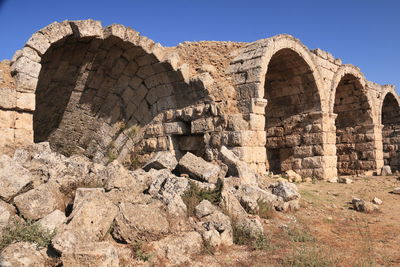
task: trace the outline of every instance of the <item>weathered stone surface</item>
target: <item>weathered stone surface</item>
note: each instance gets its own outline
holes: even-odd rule
[[[79,242],[86,241],[92,241],[94,242],[102,240],[109,230],[115,217],[117,216],[118,208],[107,198],[105,194],[88,194],[85,198],[80,201],[77,206],[73,206],[73,211],[68,218],[69,223],[62,227],[52,241],[54,248],[60,252],[64,252],[73,249]]]
[[[219,175],[220,169],[219,167],[204,160],[196,156],[189,152],[188,151],[179,161],[178,166],[178,170],[182,173],[186,173],[190,176],[195,179],[212,183],[216,183]]]
[[[381,175],[383,176],[387,176],[392,175],[391,167],[386,165],[387,166],[383,166],[381,171]]]
[[[21,266],[22,267],[40,267],[49,265],[50,260],[45,254],[40,251],[35,244],[26,242],[17,242],[19,243],[14,243],[10,245],[3,250],[0,255],[0,266],[7,267]]]
[[[353,198],[352,200],[353,208],[358,211],[360,212],[371,213],[375,212],[379,210],[379,206],[371,202],[356,198]]]
[[[272,193],[278,196],[283,198],[286,202],[287,201],[298,199],[300,198],[300,194],[298,192],[297,187],[295,184],[283,181],[279,181],[279,182],[273,185],[271,185],[272,191]]]
[[[120,267],[119,260],[117,250],[113,245],[107,242],[90,242],[77,245],[73,250],[67,251],[63,253],[61,259],[64,266],[88,266],[111,267]]]
[[[372,203],[376,204],[377,205],[382,205],[383,201],[380,199],[376,197],[374,197],[372,201]]]
[[[26,169],[19,164],[14,161],[9,157],[3,154],[0,158],[0,197],[6,200],[13,198],[16,194],[20,192],[25,188],[32,182],[32,178],[27,169]]]
[[[57,229],[66,222],[67,217],[65,216],[64,212],[63,212],[59,210],[54,210],[54,211],[41,219],[37,222],[42,226],[42,228],[46,229],[51,232],[55,231]]]
[[[171,265],[178,265],[189,261],[192,254],[199,253],[202,249],[203,245],[203,241],[201,235],[196,232],[186,232],[188,233],[183,233],[176,236],[170,236],[158,241],[150,243],[159,259],[163,258],[168,260]]]
[[[16,214],[16,210],[15,207],[1,200],[0,201],[0,231],[9,224],[9,223],[15,215]]]
[[[292,170],[289,170],[285,172],[285,173],[288,178],[289,182],[293,182],[297,183],[302,181],[302,179],[301,175],[297,174],[296,172]]]
[[[60,191],[58,185],[54,183],[46,183],[34,189],[20,195],[14,198],[14,202],[18,209],[20,213],[24,218],[37,220],[44,217],[52,212],[57,209],[62,211],[65,209],[66,205],[64,197]]]
[[[166,213],[161,202],[157,201],[153,201],[147,204],[138,204],[126,203],[124,202],[119,205],[119,213],[115,220],[116,224],[113,233],[114,237],[130,243],[137,241],[137,240],[150,241],[159,239],[169,232],[169,223],[166,216]]]
[[[178,163],[175,157],[171,152],[167,151],[162,151],[164,152],[157,152],[153,158],[142,168],[147,171],[148,171],[153,168],[158,170],[161,169],[166,169],[171,170],[175,169],[175,168]]]
[[[246,163],[242,161],[231,151],[224,146],[222,146],[220,152],[221,158],[224,163],[228,166],[228,175],[238,177],[242,179],[244,183],[252,184],[256,184],[257,182],[257,176],[254,170],[249,167]]]
[[[204,217],[213,213],[218,209],[207,200],[202,200],[195,208],[195,212],[197,217],[200,219],[203,217]]]

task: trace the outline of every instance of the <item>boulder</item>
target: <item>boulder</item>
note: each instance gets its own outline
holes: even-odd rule
[[[290,183],[291,182],[295,182],[297,183],[302,182],[302,178],[301,175],[297,174],[296,172],[292,170],[289,170],[285,172],[285,174],[287,177]]]
[[[385,165],[384,167],[383,165],[381,172],[381,176],[388,176],[392,175],[391,167],[387,165]]]
[[[187,173],[191,177],[200,181],[203,181],[211,183],[216,183],[218,179],[220,171],[219,166],[213,164],[208,162],[201,158],[196,156],[188,151],[180,160],[178,164],[178,169],[180,173]]]
[[[149,188],[148,193],[154,197],[166,202],[172,198],[176,195],[180,196],[184,194],[184,192],[188,189],[189,185],[189,180],[186,178],[176,176],[167,170],[162,170],[158,171],[152,171],[153,177],[153,181]]]
[[[151,169],[156,169],[158,170],[163,169],[167,169],[171,171],[174,170],[178,163],[174,155],[169,151],[161,151],[156,153],[154,156],[143,168],[145,171],[149,171]]]
[[[41,185],[38,187],[15,197],[14,202],[20,213],[24,218],[28,219],[32,219],[36,220],[44,217],[52,212],[57,209],[63,211],[65,210],[66,205],[64,195],[60,192],[59,187],[56,183],[49,182]]]
[[[338,180],[339,183],[350,184],[354,181],[353,180],[349,178],[342,177],[341,176]]]
[[[16,209],[11,205],[1,200],[0,201],[0,231],[9,224],[12,219],[16,214]]]
[[[384,202],[382,200],[376,197],[374,197],[372,201],[372,203],[377,204],[375,205],[380,205]]]
[[[206,216],[201,219],[201,224],[203,229],[199,229],[202,234],[203,238],[213,238],[218,244],[222,244],[228,246],[233,245],[233,232],[230,219],[228,216],[219,211],[216,211],[211,214]],[[209,232],[218,231],[218,238],[213,234]]]
[[[38,221],[42,228],[46,229],[51,232],[56,230],[57,229],[66,222],[67,217],[65,216],[64,212],[62,212],[59,210],[54,210],[54,211]]]
[[[169,223],[167,219],[166,213],[161,202],[157,200],[154,200],[147,204],[135,204],[124,202],[119,205],[119,213],[115,220],[115,225],[113,233],[112,233],[114,237],[120,240],[124,240],[125,242],[132,243],[139,240],[148,241],[156,240],[162,237],[169,232]]]
[[[157,261],[158,263],[162,261],[162,259],[167,259],[170,265],[178,265],[190,262],[190,256],[193,254],[197,254],[201,252],[203,248],[203,242],[202,238],[200,234],[196,232],[187,232],[176,235],[167,237],[155,242],[150,242],[149,246],[153,247],[154,250],[157,257]]]
[[[113,245],[107,242],[90,242],[88,243],[82,243],[78,245],[72,250],[67,251],[63,253],[61,259],[64,267],[75,266],[85,266],[108,267],[120,267],[119,260],[117,249]]]
[[[249,185],[241,185],[236,193],[237,196],[241,204],[245,209],[248,212],[252,214],[257,214],[259,207],[259,202],[263,202],[273,207],[279,206],[283,203],[283,199],[272,193],[268,191],[261,189],[257,186]]]
[[[264,232],[262,224],[259,219],[254,217],[255,218],[243,218],[237,221],[236,222],[235,227],[236,227],[247,233],[251,238],[255,238],[256,239],[260,237]]]
[[[195,208],[195,213],[197,217],[197,218],[201,219],[201,218],[211,214],[218,210],[218,209],[207,200],[202,200]]]
[[[68,224],[62,226],[52,241],[54,248],[62,253],[75,247],[77,243],[90,241],[95,242],[102,240],[109,231],[112,224],[118,212],[118,207],[113,204],[106,196],[105,194],[89,194],[79,202],[77,206],[74,206],[73,211],[68,218]]]
[[[23,242],[17,242],[19,243],[14,243],[8,246],[1,252],[0,257],[0,266],[5,267],[12,267],[16,266],[21,267],[36,267],[49,266],[50,261],[48,257],[38,249],[37,245],[33,243]]]
[[[357,211],[367,213],[371,213],[375,212],[379,210],[379,206],[371,202],[356,198],[353,198],[352,201],[353,208]]]
[[[253,184],[257,184],[257,175],[253,169],[246,163],[242,161],[231,151],[224,146],[222,146],[220,152],[220,157],[224,164],[228,165],[228,170],[227,175],[230,176],[239,177],[242,181],[244,183]]]
[[[295,184],[283,181],[278,181],[280,182],[271,185],[270,188],[272,188],[272,193],[277,196],[283,198],[284,201],[288,201],[298,199],[300,198],[300,193],[299,195],[297,187]]]
[[[0,155],[0,197],[7,201],[12,199],[16,195],[25,189],[29,186],[33,179],[30,174],[28,170],[16,162],[6,155]]]
[[[87,198],[94,197],[96,196],[94,195],[104,195],[105,191],[104,188],[77,188],[75,192],[75,196],[73,204],[73,207],[78,207],[83,200]],[[95,196],[92,196],[93,195]]]

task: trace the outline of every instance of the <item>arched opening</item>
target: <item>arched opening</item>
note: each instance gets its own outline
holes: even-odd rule
[[[338,115],[335,122],[336,130],[336,140],[337,162],[338,174],[345,175],[361,174],[368,170],[374,170],[376,165],[375,160],[375,147],[372,123],[372,115],[370,106],[365,91],[358,78],[350,74],[346,74],[341,79],[336,89],[334,107],[333,112]]]
[[[289,170],[293,170],[305,176],[311,176],[316,174],[314,169],[321,168],[320,160],[314,157],[322,155],[321,124],[319,113],[321,106],[318,90],[311,68],[299,54],[290,49],[283,49],[276,52],[269,62],[268,69],[265,80],[265,97],[268,102],[266,107],[265,118],[267,161],[267,168],[274,173],[281,173]]]
[[[400,169],[400,111],[399,104],[396,99],[392,93],[388,93],[385,97],[383,102],[382,109],[382,121],[383,127],[382,131],[383,143],[383,151],[384,165],[387,165],[391,167],[392,172],[399,171]]]
[[[187,105],[196,100],[185,98],[184,104],[176,95],[185,95],[188,87],[179,71],[175,71],[168,63],[161,62],[152,54],[147,53],[144,49],[129,42],[125,42],[115,36],[111,36],[106,39],[70,37],[53,44],[42,57],[42,66],[36,91],[36,107],[33,117],[34,142],[49,141],[52,148],[68,156],[77,153],[83,154],[96,161],[103,162],[115,159],[123,148],[129,146],[134,147],[135,137],[139,127],[145,127],[156,115],[165,110],[178,107],[182,104]],[[166,150],[166,138],[157,140],[155,149]]]

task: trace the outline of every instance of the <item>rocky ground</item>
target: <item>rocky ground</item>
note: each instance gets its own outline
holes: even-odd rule
[[[115,161],[106,166],[93,163],[81,156],[65,157],[51,151],[47,142],[16,151],[13,157],[0,156],[0,194],[1,266],[205,266],[395,266],[400,264],[399,248],[400,212],[398,205],[400,195],[391,193],[400,183],[396,176],[378,177],[347,177],[333,183],[303,179],[293,172],[280,176],[258,177],[249,167],[226,148],[221,149],[219,162],[210,163],[188,153],[178,161],[168,152],[159,153],[141,169],[130,171]]]

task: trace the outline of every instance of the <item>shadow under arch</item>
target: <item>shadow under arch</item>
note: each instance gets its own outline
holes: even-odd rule
[[[365,86],[360,77],[352,73],[343,73],[334,92],[333,112],[338,115],[335,121],[336,131],[336,142],[337,162],[338,174],[345,175],[361,174],[367,171],[376,169],[375,153],[374,130],[372,108],[370,104]]]

